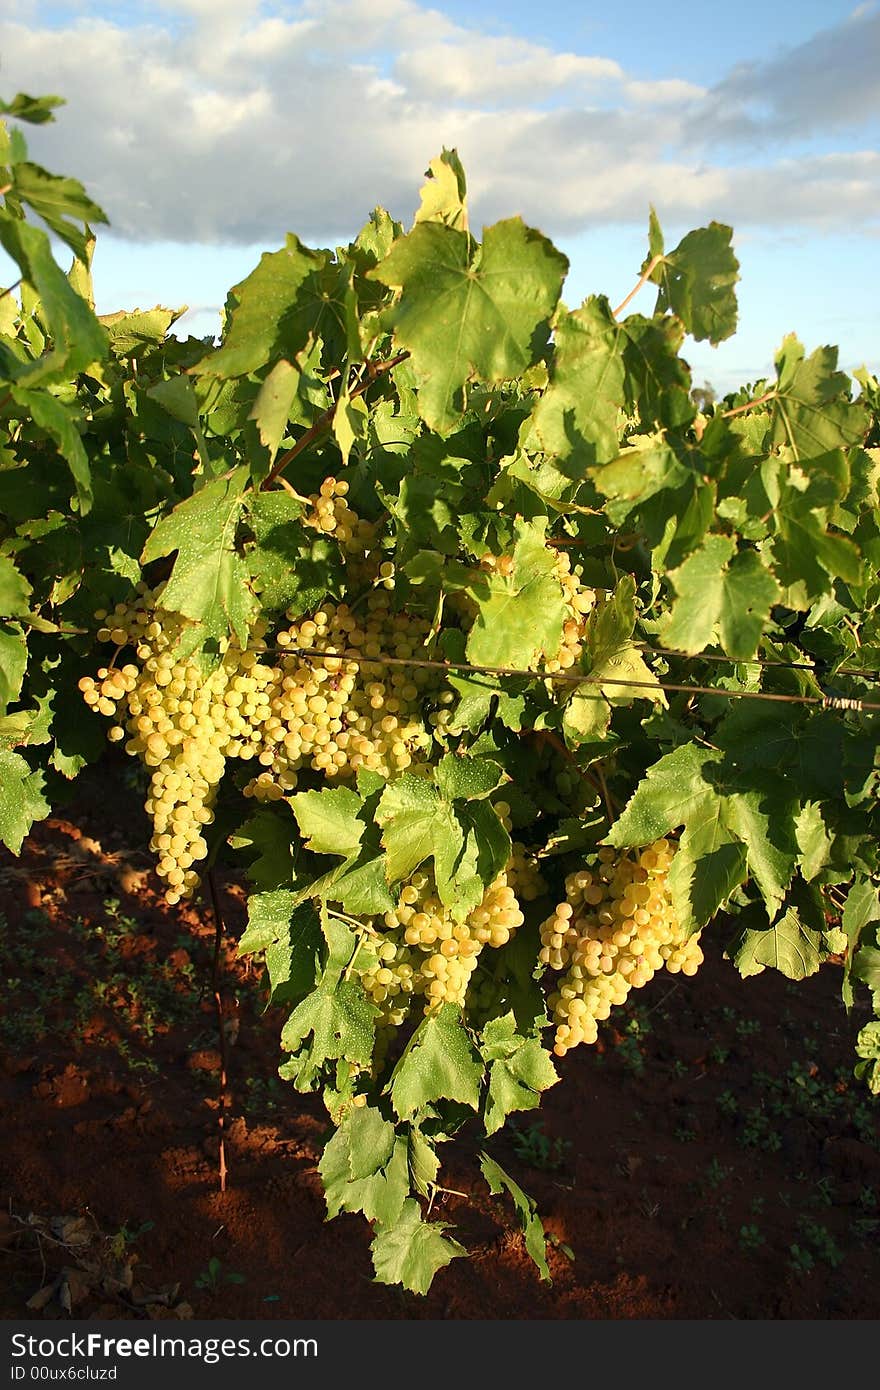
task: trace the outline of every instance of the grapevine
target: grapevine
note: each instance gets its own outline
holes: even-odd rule
[[[167,309],[94,316],[90,231],[104,216],[77,182],[39,171],[56,195],[30,208],[74,253],[68,273],[55,260],[47,231],[25,216],[33,166],[3,126],[0,242],[19,268],[23,288],[0,296],[0,408],[9,441],[0,460],[0,834],[12,854],[81,768],[116,748],[144,765],[154,861],[169,911],[202,898],[206,865],[221,861],[247,879],[248,923],[237,950],[255,961],[266,998],[286,1008],[279,1072],[296,1090],[321,1092],[334,1129],[320,1162],[328,1213],[359,1211],[372,1226],[375,1277],[424,1294],[438,1270],[466,1253],[432,1212],[441,1185],[439,1148],[469,1113],[485,1142],[588,1057],[603,1022],[662,971],[694,977],[710,932],[743,976],[774,967],[792,978],[839,969],[844,1006],[867,994],[880,1017],[876,685],[880,668],[880,388],[869,372],[840,373],[834,348],[782,341],[772,378],[699,405],[682,349],[686,334],[716,344],[735,332],[737,267],[729,228],[713,221],[668,251],[653,214],[635,296],[593,294],[573,310],[560,297],[568,262],[547,238],[515,217],[468,232],[464,173],[454,150],[431,162],[420,208],[408,230],[377,208],[348,247],[311,250],[293,236],[231,291],[220,342],[177,338]],[[490,1192],[513,1196],[542,1277],[550,1276],[529,1202],[487,1152],[481,1161]],[[880,1021],[860,1031],[856,1074],[880,1093]],[[8,107],[23,120],[51,118],[52,98]]]

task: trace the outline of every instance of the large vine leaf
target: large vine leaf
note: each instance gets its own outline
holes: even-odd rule
[[[784,912],[775,925],[761,929],[744,928],[728,951],[743,977],[756,975],[769,966],[793,980],[801,980],[815,973],[829,953],[823,941],[825,926],[821,900],[816,892],[802,882],[795,882]]]
[[[24,838],[29,832],[33,823],[49,815],[51,808],[43,795],[44,776],[40,770],[33,770],[22,756],[9,749],[0,747],[0,838],[14,854],[19,855]]]
[[[477,612],[467,642],[467,661],[479,665],[529,668],[543,654],[554,655],[561,644],[563,625],[567,612],[560,583],[555,571],[555,557],[546,545],[542,524],[520,522],[516,525],[511,567],[505,575],[494,570],[473,583],[470,592],[477,605]]]
[[[449,1225],[441,1221],[423,1222],[418,1200],[407,1197],[399,1218],[390,1226],[378,1226],[371,1250],[377,1282],[402,1286],[412,1292],[422,1295],[427,1293],[436,1273],[453,1259],[467,1254],[466,1250],[457,1242],[441,1234]]]
[[[457,423],[466,405],[465,384],[474,379],[491,383],[519,376],[544,349],[548,324],[557,302],[569,261],[542,234],[526,226],[519,218],[512,218],[485,229],[481,247],[464,232],[439,221],[423,221],[393,245],[387,257],[367,275],[401,292],[398,303],[388,314],[397,345],[410,351],[419,382],[419,411],[431,429],[447,434]]]
[[[443,1099],[457,1101],[474,1109],[478,1109],[483,1066],[462,1022],[460,1007],[447,1002],[436,1014],[429,1016],[421,1023],[393,1072],[389,1088],[394,1109],[401,1119],[409,1119],[433,1102]]]
[[[180,503],[158,524],[144,547],[142,559],[144,564],[176,552],[173,569],[162,595],[162,607],[185,615],[201,626],[205,638],[219,642],[232,629],[242,647],[246,645],[250,623],[256,611],[256,599],[247,582],[247,568],[236,546],[236,534],[248,481],[248,469],[239,467],[231,476],[208,483],[192,496]]]
[[[780,588],[773,576],[765,567],[755,550],[738,551],[734,539],[712,534],[678,569],[671,571],[668,577],[676,593],[676,598],[659,632],[664,644],[689,654],[696,654],[719,640],[725,652],[736,660],[748,660],[754,656],[774,605],[780,597]]]
[[[779,793],[768,801],[763,783],[751,787],[739,781],[720,750],[684,743],[653,765],[605,839],[614,846],[643,845],[682,826],[684,830],[668,877],[680,923],[690,932],[705,925],[751,872],[763,894],[770,922],[775,918],[795,869],[799,852],[794,829],[795,802],[787,803]]]
[[[327,253],[306,248],[294,234],[288,234],[285,246],[276,252],[265,252],[253,272],[229,292],[226,308],[227,326],[221,346],[207,355],[190,370],[196,375],[228,378],[246,375],[281,357],[290,360],[304,347],[308,338],[308,328],[299,324],[291,331],[292,321],[304,295],[309,278],[326,265]]]
[[[488,1065],[488,1091],[485,1107],[485,1132],[488,1137],[502,1127],[511,1112],[536,1108],[540,1105],[542,1092],[560,1080],[549,1055],[537,1037],[524,1037],[518,1031],[515,1017],[512,1011],[506,1015],[490,1021],[483,1030],[481,1052]]]
[[[784,339],[776,358],[777,382],[771,405],[771,445],[789,445],[798,461],[812,460],[832,451],[863,442],[870,422],[865,402],[849,400],[850,383],[846,375],[837,370],[838,349],[830,346],[819,347],[806,360],[804,348],[795,335],[791,334]]]
[[[342,1211],[362,1212],[367,1219],[391,1227],[400,1217],[410,1189],[407,1139],[396,1135],[394,1127],[375,1108],[367,1107],[351,1109],[325,1147],[319,1166],[324,1185],[328,1219]]]
[[[534,410],[531,422],[536,444],[547,454],[572,461],[569,466],[573,479],[584,467],[606,463],[618,453],[620,414],[626,402],[625,367],[619,350],[623,331],[614,318],[605,296],[590,296],[579,309],[561,315],[554,329],[554,349],[549,382]]]
[[[739,277],[739,264],[731,246],[732,228],[713,221],[706,227],[689,232],[672,252],[664,253],[660,224],[652,207],[649,234],[649,259],[642,268],[644,274],[651,258],[661,258],[651,272],[651,280],[659,286],[657,313],[665,313],[668,309],[682,321],[688,333],[698,341],[707,340],[715,345],[734,334],[737,322],[737,301],[734,287]]]

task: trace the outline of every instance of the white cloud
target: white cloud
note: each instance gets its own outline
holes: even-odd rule
[[[558,52],[523,39],[501,38],[459,25],[415,0],[313,0],[270,15],[258,0],[167,0],[127,26],[89,17],[89,5],[72,4],[65,26],[41,24],[39,4],[13,0],[12,17],[0,22],[0,90],[58,91],[69,99],[56,125],[27,131],[35,159],[80,177],[109,214],[115,233],[132,239],[272,244],[290,229],[313,241],[352,233],[377,201],[408,221],[426,164],[444,145],[458,148],[469,174],[475,223],[518,212],[551,234],[573,233],[600,223],[645,222],[649,201],[670,221],[724,220],[747,224],[877,228],[880,158],[870,149],[794,156],[793,149],[809,129],[859,131],[879,100],[869,49],[880,21],[872,9],[767,62],[738,68],[708,93],[686,80],[638,81],[601,54]],[[726,141],[723,162],[714,151],[720,137]]]

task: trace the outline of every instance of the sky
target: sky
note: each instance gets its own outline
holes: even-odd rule
[[[880,367],[880,64],[880,1],[856,5],[850,0],[743,0],[723,9],[704,0],[584,0],[420,3],[416,0],[114,0],[0,0],[0,95],[53,92],[68,100],[54,124],[25,130],[33,159],[82,180],[107,213],[112,227],[100,231],[94,269],[98,310],[188,304],[178,332],[216,333],[225,292],[292,231],[317,247],[350,240],[378,202],[409,226],[425,168],[444,146],[457,148],[467,170],[472,229],[516,213],[551,237],[571,260],[563,298],[572,307],[593,291],[619,302],[634,285],[646,252],[648,209],[655,206],[670,250],[687,230],[715,220],[733,225],[741,268],[739,332],[722,346],[686,344],[695,382],[723,391],[772,373],[773,356],[786,332],[797,332],[808,347],[839,344],[843,368]],[[651,290],[633,306],[650,312]]]

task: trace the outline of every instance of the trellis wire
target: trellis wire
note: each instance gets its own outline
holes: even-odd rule
[[[555,683],[578,685],[590,684],[604,686],[716,696],[732,699],[750,699],[771,702],[821,706],[826,709],[860,712],[880,711],[880,702],[869,702],[847,697],[802,695],[795,695],[773,692],[722,689],[698,685],[657,681],[640,681],[631,679],[589,675],[581,672],[534,670],[509,667],[496,667],[458,661],[411,657],[395,657],[385,654],[370,656],[286,645],[268,648],[310,661],[330,659],[361,666],[420,668],[447,672],[505,677],[525,677],[533,680],[548,680]],[[601,693],[588,698],[603,698]]]

